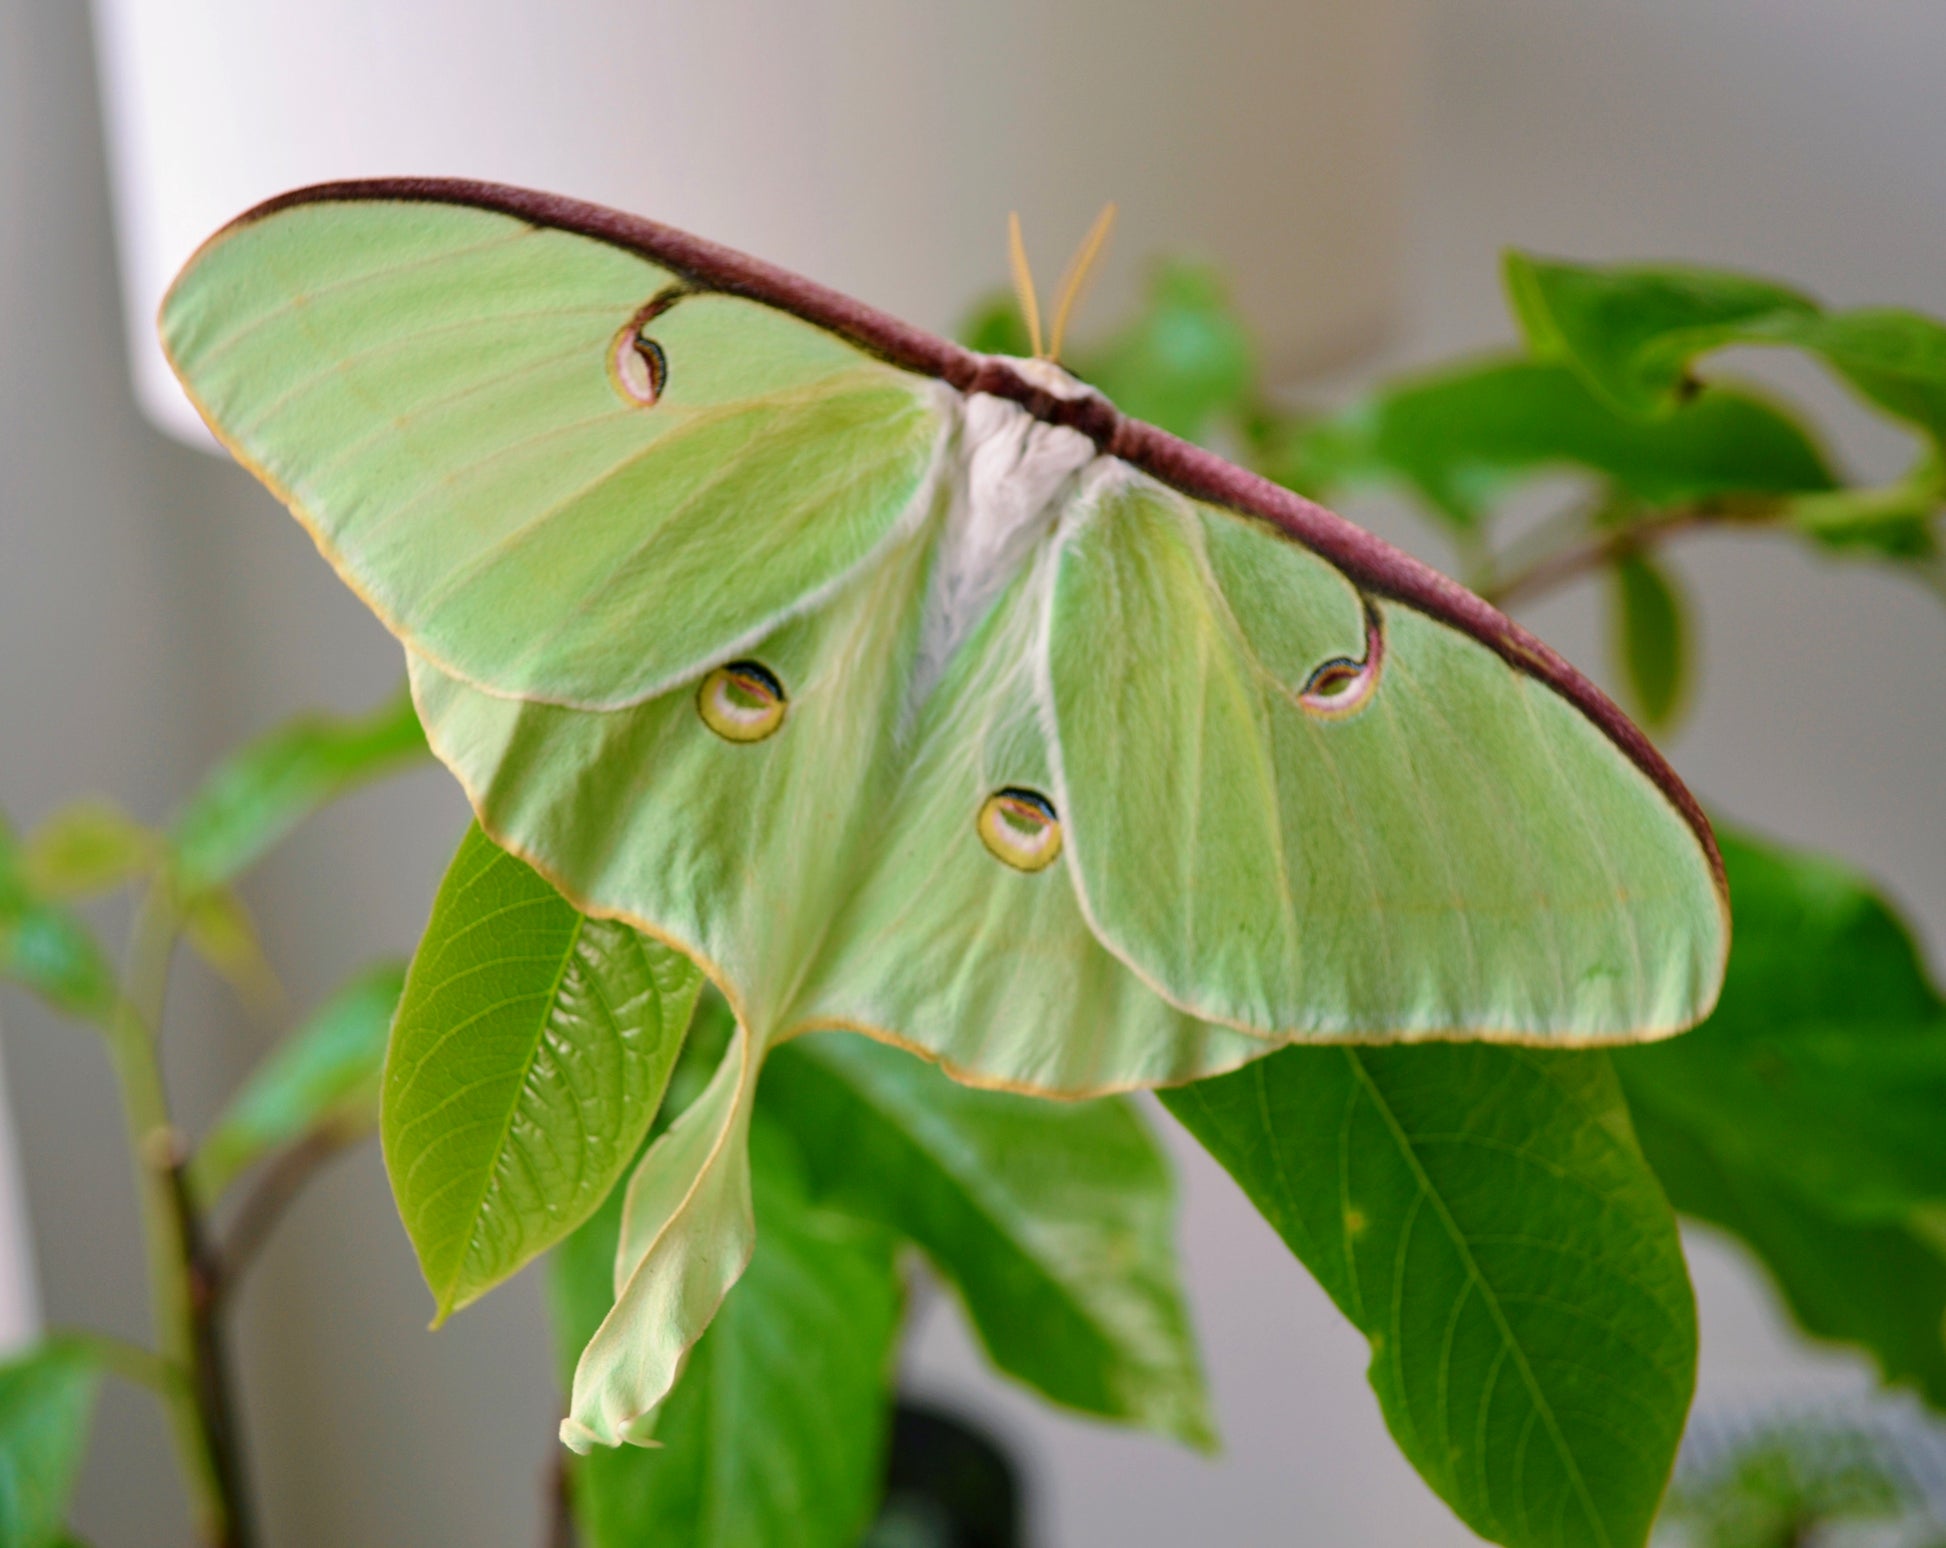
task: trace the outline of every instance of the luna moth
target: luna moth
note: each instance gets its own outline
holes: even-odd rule
[[[1568,1047],[1661,1037],[1698,1021],[1718,992],[1729,931],[1721,859],[1700,808],[1643,735],[1564,659],[1470,593],[1321,507],[1122,413],[1054,361],[977,355],[766,264],[648,221],[549,195],[451,180],[314,186],[264,203],[215,235],[187,265],[161,310],[166,351],[213,431],[303,522],[337,571],[404,644],[419,715],[488,834],[590,914],[621,919],[691,956],[730,1000],[739,1028],[715,1076],[630,1179],[614,1308],[581,1357],[563,1438],[578,1448],[650,1439],[656,1407],[749,1255],[752,1239],[746,1133],[764,1052],[808,1029],[847,1028],[931,1057],[962,1081],[1065,1098],[1183,1082],[1228,1070],[1292,1041],[1472,1038]]]

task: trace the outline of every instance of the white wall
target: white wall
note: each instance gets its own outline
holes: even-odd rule
[[[391,645],[250,480],[149,432],[128,400],[85,28],[74,0],[0,0],[0,778],[0,803],[30,819],[75,788],[110,792],[157,819],[207,752],[307,701],[359,706],[387,690],[398,668]],[[1410,317],[1389,358],[1399,363],[1503,337],[1493,254],[1505,241],[1587,256],[1685,255],[1775,270],[1847,300],[1894,299],[1946,312],[1946,130],[1936,85],[1946,61],[1946,11],[1931,0],[1425,0],[1429,21]],[[303,1207],[246,1295],[242,1364],[272,1542],[281,1545],[532,1544],[553,1407],[534,1284],[524,1279],[430,1336],[427,1303],[372,1155],[346,1162]],[[1219,1464],[1049,1416],[974,1374],[945,1307],[929,1317],[913,1366],[1007,1421],[1037,1459],[1042,1548],[1208,1542],[1409,1548],[1466,1540],[1392,1452],[1362,1381],[1363,1349],[1220,1176],[1184,1148],[1192,1286],[1230,1451]],[[1878,872],[1910,905],[1937,957],[1946,936],[1946,824],[1938,820],[1946,744],[1946,615],[1922,596],[1863,570],[1830,571],[1783,544],[1710,540],[1681,561],[1707,607],[1708,687],[1674,755],[1708,800],[1748,822],[1833,848]],[[140,1261],[111,1085],[88,1035],[27,1012],[9,1016],[5,1047],[49,1318],[142,1332]],[[339,811],[270,865],[252,890],[300,1005],[373,950],[408,947],[462,816],[443,780],[431,772]],[[133,1395],[110,1400],[79,1523],[104,1548],[176,1542],[162,1428]],[[1793,1356],[1732,1256],[1705,1248],[1697,1265],[1704,1298],[1706,1399],[1777,1379]],[[188,974],[170,1072],[188,1117],[199,1120],[265,1039]],[[1580,662],[1601,666],[1592,590],[1550,601],[1531,620]],[[1379,509],[1387,533],[1425,546],[1418,529]]]

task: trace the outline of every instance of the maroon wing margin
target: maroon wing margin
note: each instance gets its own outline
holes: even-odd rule
[[[1186,495],[1268,521],[1336,565],[1363,590],[1405,604],[1472,637],[1513,666],[1564,696],[1642,770],[1687,821],[1709,859],[1719,891],[1728,897],[1722,861],[1710,824],[1690,791],[1645,736],[1602,691],[1546,644],[1464,587],[1327,509],[1228,461],[1146,423],[1123,416],[1098,392],[1062,398],[1019,375],[1003,357],[983,356],[776,266],[652,221],[567,197],[462,179],[373,179],[319,184],[276,196],[238,217],[226,231],[296,206],[337,202],[421,202],[471,206],[507,214],[537,227],[561,229],[631,251],[679,274],[698,289],[746,296],[837,333],[893,365],[942,379],[963,392],[985,392],[1017,402],[1040,419],[1079,429],[1100,447]]]

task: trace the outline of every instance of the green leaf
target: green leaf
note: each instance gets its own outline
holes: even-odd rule
[[[174,824],[172,833],[183,890],[188,893],[233,880],[286,835],[303,818],[358,785],[375,780],[429,755],[410,697],[404,691],[366,717],[309,716],[293,721],[242,748],[217,767],[188,801]]]
[[[1506,259],[1506,277],[1514,308],[1537,358],[1571,365],[1600,394],[1624,411],[1640,415],[1668,412],[1694,387],[1693,364],[1701,355],[1733,344],[1794,347],[1819,358],[1869,402],[1946,446],[1946,324],[1914,312],[1885,307],[1829,313],[1800,293],[1737,273],[1676,266],[1588,266],[1548,261],[1513,253]]]
[[[345,985],[262,1061],[234,1097],[197,1152],[191,1177],[200,1198],[214,1202],[238,1175],[270,1153],[319,1133],[347,1143],[378,1127],[380,1080],[388,1034],[404,987],[405,963],[385,962],[369,968]]]
[[[81,1019],[101,1023],[112,1013],[117,992],[112,967],[91,934],[70,912],[50,904],[30,903],[16,912],[0,912],[0,978],[18,982],[42,997],[56,1009]]]
[[[12,1548],[52,1548],[63,1541],[66,1511],[85,1450],[99,1378],[97,1363],[83,1346],[53,1339],[26,1356],[0,1366],[0,1542]]]
[[[25,855],[4,818],[0,816],[0,980],[20,983],[63,1013],[104,1025],[113,1011],[117,992],[113,970],[88,928],[66,908],[41,898],[27,880]]]
[[[1946,1006],[1928,979],[1910,933],[1864,878],[1834,863],[1718,829],[1737,920],[1720,1003],[1710,1019],[1681,1038],[1621,1051],[1614,1058],[1634,1111],[1689,1133],[1727,1166],[1841,1221],[1862,1225],[1902,1225],[1918,1210],[1946,1201]]]
[[[994,1363],[1056,1401],[1088,1413],[1137,1424],[1206,1448],[1215,1444],[1209,1406],[1176,1268],[1174,1189],[1168,1163],[1134,1106],[1125,1099],[1056,1103],[958,1085],[925,1061],[862,1037],[840,1033],[803,1038],[772,1053],[763,1094],[796,1137],[819,1193],[916,1241],[957,1292]]]
[[[579,1225],[598,1207],[638,1148],[660,1104],[702,980],[683,956],[617,922],[584,918],[532,869],[494,846],[475,825],[469,829],[444,880],[406,983],[385,1066],[381,1123],[385,1159],[399,1207],[442,1319],[493,1287]]]
[[[1595,391],[1624,412],[1643,415],[1666,411],[1690,388],[1689,364],[1697,354],[1737,340],[1751,324],[1778,316],[1815,314],[1816,303],[1800,293],[1771,282],[1733,273],[1681,266],[1586,267],[1508,251],[1504,258],[1504,275],[1513,309],[1536,358],[1574,366]]]
[[[1889,414],[1921,429],[1939,446],[1946,446],[1946,324],[1925,315],[1897,309],[1877,308],[1819,315],[1774,318],[1750,330],[1747,342],[1789,345],[1819,356],[1867,400]]]
[[[57,899],[85,897],[112,890],[154,869],[164,850],[159,838],[110,801],[83,800],[55,810],[34,831],[23,850],[22,863],[26,881],[42,897]]]
[[[1632,419],[1599,400],[1573,371],[1564,366],[1503,358],[1491,358],[1392,384],[1342,413],[1296,428],[1263,455],[1266,474],[1320,498],[1370,483],[1404,486],[1461,530],[1478,529],[1520,484],[1546,473],[1576,470],[1598,475],[1643,505],[1662,507],[1689,502],[1823,491],[1833,487],[1832,475],[1810,434],[1784,411],[1752,395],[1716,389],[1661,419]]]
[[[1679,1040],[1620,1052],[1615,1060],[1647,1151],[1677,1207],[1732,1232],[1763,1262],[1806,1332],[1866,1348],[1890,1380],[1914,1383],[1931,1403],[1946,1409],[1946,1240],[1939,1232],[1946,1192],[1946,1009],[1907,927],[1864,878],[1840,864],[1718,828],[1738,920],[1721,999],[1712,1018]]]
[[[1737,1237],[1770,1275],[1799,1326],[1814,1337],[1855,1345],[1870,1353],[1886,1382],[1911,1384],[1934,1407],[1946,1412],[1946,1255],[1919,1231],[1904,1224],[1857,1225],[1826,1214],[1755,1169],[1738,1165],[1697,1131],[1644,1106],[1635,1115],[1642,1146],[1676,1209]]]
[[[1514,1548],[1635,1548],[1644,1542],[1671,1467],[1695,1377],[1695,1313],[1672,1216],[1632,1137],[1619,1090],[1604,1056],[1463,1044],[1287,1049],[1231,1074],[1161,1094],[1167,1106],[1220,1161],[1372,1345],[1371,1380],[1394,1438],[1428,1483],[1476,1533]]]
[[[1738,342],[1794,347],[1819,357],[1871,404],[1925,432],[1936,446],[1946,446],[1946,323],[1915,312],[1889,308],[1870,308],[1843,312],[1770,317],[1746,330]]]
[[[1205,265],[1175,259],[1155,266],[1140,311],[1105,343],[1080,356],[1075,370],[1107,395],[1125,413],[1191,440],[1203,439],[1219,419],[1241,417],[1255,397],[1256,365],[1249,334],[1233,306],[1221,275]]]
[[[1622,556],[1612,568],[1613,648],[1629,690],[1630,706],[1649,729],[1662,730],[1675,723],[1687,701],[1692,650],[1688,612],[1680,592],[1661,564],[1645,551]]]
[[[765,1120],[766,1096],[751,1135],[758,1242],[748,1268],[691,1354],[682,1379],[657,1414],[656,1447],[599,1450],[570,1464],[575,1515],[589,1548],[634,1548],[647,1543],[707,1544],[714,1548],[852,1548],[878,1504],[901,1297],[890,1234],[810,1199],[787,1137]],[[618,1188],[599,1212],[556,1251],[552,1280],[559,1351],[566,1372],[613,1302],[613,1275],[624,1189]]]

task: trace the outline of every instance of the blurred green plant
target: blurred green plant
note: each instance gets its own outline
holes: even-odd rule
[[[1916,1548],[1939,1548],[1946,1538],[1877,1435],[1843,1422],[1781,1419],[1761,1426],[1705,1461],[1681,1461],[1661,1518],[1669,1539],[1685,1548],[1807,1548],[1810,1544],[1865,1541]],[[1848,1529],[1862,1529],[1866,1536],[1844,1536]]]
[[[1737,929],[1720,1009],[1686,1037],[1613,1055],[1456,1045],[1293,1049],[1163,1097],[1371,1344],[1374,1392],[1402,1452],[1467,1524],[1508,1548],[1630,1548],[1646,1540],[1694,1384],[1695,1314],[1668,1204],[1739,1239],[1810,1335],[1851,1344],[1946,1413],[1946,1008],[1902,922],[1865,879],[1833,862],[1726,831]],[[100,799],[62,807],[22,836],[0,822],[0,976],[101,1032],[121,1083],[149,1247],[153,1347],[62,1333],[0,1370],[0,1542],[59,1544],[100,1376],[138,1381],[166,1406],[208,1543],[254,1541],[222,1355],[229,1292],[286,1203],[323,1160],[377,1128],[382,1087],[399,1094],[386,1160],[441,1316],[547,1253],[564,1365],[608,1312],[630,1160],[692,1100],[726,1035],[727,1010],[691,964],[619,923],[582,918],[535,873],[472,830],[460,847],[413,963],[367,966],[275,1047],[198,1144],[174,1125],[156,1060],[163,1001],[177,945],[199,952],[262,1014],[279,1000],[236,885],[248,868],[324,802],[426,757],[404,696],[359,719],[301,719],[225,759],[170,824],[154,829]],[[1404,493],[1454,547],[1468,582],[1507,605],[1589,576],[1606,580],[1614,676],[1645,723],[1667,729],[1695,698],[1694,598],[1671,559],[1679,539],[1705,529],[1782,535],[1830,558],[1878,562],[1946,595],[1946,328],[1904,311],[1831,312],[1784,286],[1709,270],[1584,267],[1513,254],[1505,267],[1521,347],[1387,381],[1344,408],[1308,413],[1265,392],[1248,330],[1207,267],[1161,264],[1134,316],[1069,362],[1131,413],[1222,449],[1308,496],[1339,501],[1376,487]],[[558,1541],[851,1548],[882,1498],[895,1358],[915,1262],[952,1291],[995,1367],[1059,1406],[1208,1448],[1216,1437],[1176,1258],[1171,1169],[1140,1108],[1123,1099],[1063,1105],[963,1087],[895,1048],[820,1034],[773,1056],[754,1119],[757,1252],[661,1416],[660,1446],[562,1460]],[[1810,1474],[1777,1450],[1678,1490],[1669,1509],[1714,1548],[1802,1541],[1810,1523],[1878,1500],[1868,1468]],[[1849,480],[1800,408],[1714,375],[1715,351],[1755,345],[1804,352],[1913,438],[1911,467],[1883,486]],[[1510,506],[1537,482],[1566,472],[1581,491],[1557,516],[1508,535]],[[127,888],[137,899],[121,971],[98,944],[87,909]],[[992,301],[967,322],[975,348],[1026,351],[1011,301]]]

